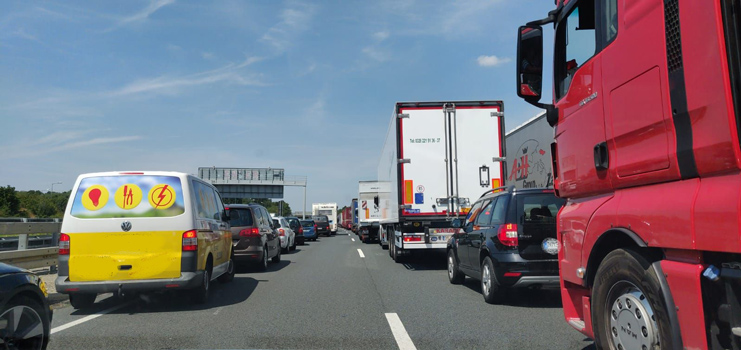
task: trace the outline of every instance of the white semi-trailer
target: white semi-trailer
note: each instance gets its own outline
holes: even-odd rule
[[[499,101],[467,101],[463,102],[423,102],[397,103],[390,122],[378,167],[378,181],[388,184],[388,193],[379,196],[381,218],[379,235],[382,241],[388,241],[390,255],[397,263],[401,257],[413,251],[436,250],[444,251],[448,240],[456,230],[451,227],[451,219],[458,217],[465,217],[474,201],[488,190],[503,186],[504,174],[503,164],[504,150],[503,138],[504,124],[503,103]]]
[[[551,145],[554,141],[554,130],[547,122],[545,113],[541,113],[510,131],[505,136],[507,166],[506,167],[506,185],[513,185],[517,188],[553,188]]]
[[[381,214],[379,206],[379,194],[382,190],[382,185],[377,181],[359,181],[358,190],[358,234],[362,242],[366,243],[378,238],[379,222],[381,218]]]
[[[313,203],[312,206],[312,215],[325,215],[329,218],[330,228],[331,234],[336,234],[338,222],[337,217],[337,203]]]

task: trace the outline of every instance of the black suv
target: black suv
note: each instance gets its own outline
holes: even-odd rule
[[[516,189],[509,187],[489,191],[476,201],[464,221],[457,219],[453,220],[453,226],[462,228],[461,232],[455,234],[448,242],[448,274],[451,284],[461,284],[467,276],[481,281],[482,293],[486,302],[491,303],[503,302],[506,288],[559,288],[558,254],[559,246],[557,239],[556,215],[566,200],[556,197],[552,189]]]

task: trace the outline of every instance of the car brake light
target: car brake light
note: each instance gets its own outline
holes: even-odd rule
[[[303,228],[300,227],[299,230],[298,234],[299,232],[299,234],[303,234]]]
[[[285,236],[285,230],[281,228],[282,229],[279,229],[280,234],[278,235],[282,236]]]
[[[197,231],[195,230],[191,230],[184,232],[182,236],[182,250],[185,251],[197,251],[198,246],[197,241]]]
[[[239,232],[239,236],[244,237],[256,237],[260,235],[259,233],[259,229],[254,227],[252,227],[254,228],[244,229]]]
[[[314,228],[315,232],[316,231],[318,227],[317,226],[315,223]]]
[[[516,224],[508,224],[500,226],[500,228],[497,236],[501,243],[506,246],[515,247],[519,245],[518,238],[518,229]]]
[[[59,255],[69,255],[70,253],[70,236],[64,233],[61,233],[59,239],[59,252],[58,250]]]
[[[422,240],[422,236],[404,236],[403,239],[404,242],[421,242]]]

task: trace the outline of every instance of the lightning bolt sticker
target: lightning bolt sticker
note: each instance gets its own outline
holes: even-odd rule
[[[172,188],[166,184],[160,184],[153,187],[149,192],[148,197],[150,205],[155,209],[163,210],[169,208],[175,203],[176,195]]]

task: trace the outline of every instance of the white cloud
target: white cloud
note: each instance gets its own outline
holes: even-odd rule
[[[214,54],[210,52],[202,52],[201,54],[202,58],[208,60],[212,60],[216,58],[215,54]]]
[[[269,44],[279,53],[283,53],[291,47],[296,36],[310,28],[311,21],[315,15],[316,9],[313,5],[297,2],[291,2],[289,7],[282,10],[280,17],[280,21],[272,27],[262,36],[260,40]]]
[[[512,60],[509,58],[500,58],[494,55],[488,56],[482,55],[477,58],[478,65],[484,67],[495,67],[504,64],[508,63]]]
[[[386,30],[382,31],[380,31],[375,33],[372,35],[375,40],[379,41],[383,41],[387,39],[390,35],[390,32]]]
[[[380,48],[372,46],[369,46],[362,49],[362,52],[367,56],[373,60],[379,62],[385,62],[390,60],[391,56],[388,52]]]
[[[169,94],[175,94],[181,91],[182,88],[222,82],[231,83],[239,85],[246,85],[261,86],[266,84],[261,83],[254,74],[250,75],[241,71],[241,69],[264,59],[260,57],[249,57],[239,64],[235,64],[231,63],[225,66],[212,70],[184,76],[180,77],[169,77],[163,76],[154,78],[138,80],[108,94],[110,96],[123,96],[150,92],[154,93]]]
[[[175,2],[175,0],[155,0],[150,2],[149,6],[144,9],[136,14],[123,18],[119,21],[119,25],[123,25],[129,23],[145,20],[151,15],[161,8],[165,6],[169,5]]]

